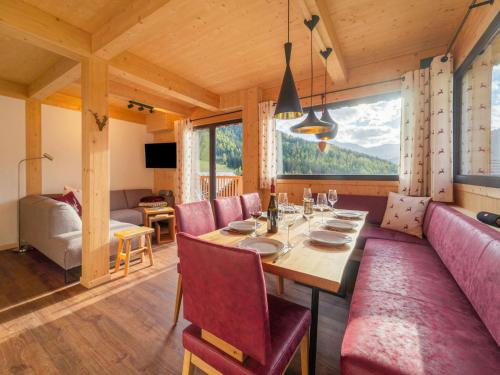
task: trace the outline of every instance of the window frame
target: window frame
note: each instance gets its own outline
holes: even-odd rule
[[[500,14],[498,14],[474,46],[460,66],[455,72],[453,78],[453,134],[453,179],[454,183],[466,184],[479,186],[500,188],[500,176],[466,175],[460,174],[461,154],[460,156],[461,131],[462,91],[461,93],[462,80],[469,67],[471,66],[476,57],[480,55],[493,39],[500,34]]]
[[[243,120],[240,118],[238,119],[221,121],[203,125],[193,126],[193,132],[207,130],[209,131],[209,179],[210,183],[209,202],[213,202],[214,199],[216,199],[216,184],[214,183],[217,175],[216,174],[216,129],[221,127],[241,124],[240,125],[243,127]]]
[[[361,180],[384,181],[399,181],[399,173],[394,175],[368,175],[370,174],[362,175],[328,174],[329,175],[313,175],[315,174],[304,175],[278,174],[276,178],[286,180]],[[379,101],[380,100],[390,100],[401,96],[401,91],[398,90],[374,95],[366,96],[359,98],[344,100],[326,104],[327,108],[332,110],[348,106],[349,107],[361,104]],[[314,111],[321,111],[323,105],[316,105],[312,107]],[[308,111],[310,107],[303,107],[304,112]]]

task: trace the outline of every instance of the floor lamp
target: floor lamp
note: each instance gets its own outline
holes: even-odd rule
[[[26,161],[38,160],[43,159],[47,159],[51,161],[55,158],[49,154],[45,153],[40,157],[26,158],[19,161],[18,164],[18,189],[17,212],[17,229],[18,231],[17,252],[22,253],[23,253],[27,250],[25,248],[21,246],[21,235],[20,230],[21,232],[20,211],[20,201],[21,197],[20,186],[20,171],[22,163]]]

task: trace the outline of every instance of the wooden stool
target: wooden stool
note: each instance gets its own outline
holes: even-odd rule
[[[151,242],[151,235],[154,231],[154,228],[144,227],[140,227],[131,229],[115,232],[114,236],[120,239],[116,259],[115,268],[115,272],[119,272],[121,260],[124,259],[124,276],[128,275],[130,256],[141,253],[141,262],[143,262],[145,253],[149,254],[150,265],[153,266],[153,258]],[[131,249],[131,241],[134,239],[138,239],[139,243],[139,247],[135,249]],[[123,252],[124,245],[125,243],[125,252]],[[143,244],[145,239],[145,245]]]

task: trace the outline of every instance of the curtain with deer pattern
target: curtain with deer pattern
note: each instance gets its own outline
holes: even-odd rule
[[[177,177],[176,202],[181,203],[186,203],[198,199],[197,188],[196,174],[194,173],[195,165],[192,159],[197,160],[197,158],[193,156],[194,146],[194,136],[193,125],[189,119],[183,119],[174,122],[177,146]]]
[[[275,104],[271,101],[268,101],[259,103],[259,185],[261,189],[270,189],[271,183],[271,179],[276,177],[277,173],[277,144],[276,123],[274,118]]]
[[[446,62],[441,62],[441,55],[434,58],[429,68],[408,72],[402,77],[402,86],[401,91],[402,103],[400,178],[400,193],[413,196],[430,196],[434,201],[452,202],[453,198],[452,138],[453,134],[452,125],[452,108],[453,90],[452,57]]]

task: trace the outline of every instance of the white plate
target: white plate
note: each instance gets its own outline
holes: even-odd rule
[[[325,245],[338,246],[346,244],[351,242],[352,238],[347,235],[339,233],[327,231],[312,231],[309,236],[312,241],[320,243]]]
[[[335,210],[334,215],[340,218],[353,219],[358,219],[362,217],[362,213],[358,212],[350,211],[339,211]]]
[[[228,225],[229,230],[230,230],[242,233],[249,233],[254,231],[255,229],[255,225],[254,221],[233,221],[235,222],[230,222]],[[257,223],[257,228],[261,226]]]
[[[248,238],[240,242],[239,245],[240,248],[250,248],[255,250],[262,256],[267,256],[275,254],[281,251],[284,247],[283,243],[274,239],[262,237],[263,238]]]
[[[325,226],[328,228],[347,231],[348,230],[352,230],[356,229],[358,225],[356,223],[349,221],[334,219],[329,219],[331,220],[327,220]]]

